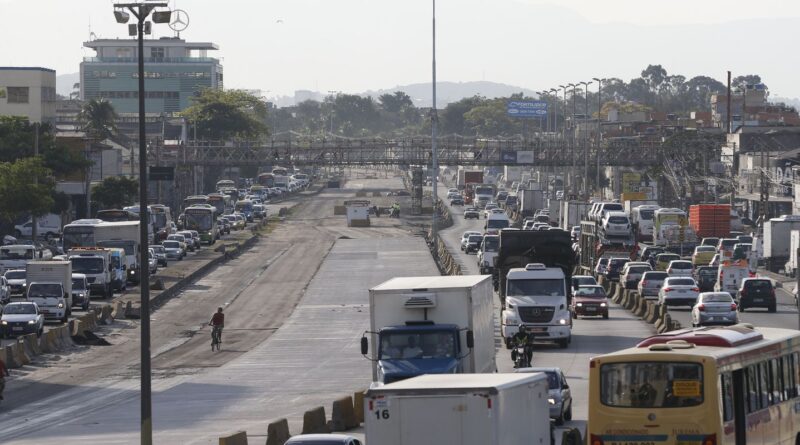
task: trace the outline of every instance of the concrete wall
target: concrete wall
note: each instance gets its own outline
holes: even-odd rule
[[[43,68],[1,68],[0,73],[0,115],[22,116],[28,118],[32,122],[45,122],[54,123],[56,115],[55,107],[56,101],[56,74],[54,70]],[[8,87],[28,87],[28,103],[8,103]]]

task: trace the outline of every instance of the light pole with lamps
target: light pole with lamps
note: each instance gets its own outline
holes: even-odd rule
[[[438,230],[437,222],[438,182],[438,150],[437,146],[438,128],[438,120],[436,94],[436,0],[432,0],[432,98],[431,121],[431,150],[432,172],[432,223],[431,230],[433,239],[439,239],[436,238]]]
[[[333,134],[333,120],[335,105],[335,99],[341,92],[342,91],[332,90],[328,90],[328,94],[333,97],[333,99],[331,103],[331,109],[329,117],[330,125],[330,133]]]
[[[570,121],[571,136],[570,139],[570,155],[572,163],[572,168],[571,175],[569,175],[570,181],[570,189],[572,194],[576,194],[577,190],[577,185],[574,176],[576,168],[575,143],[576,143],[575,136],[575,126],[576,104],[576,91],[578,84],[571,83],[566,86],[571,87],[572,101],[573,105],[572,114]]]
[[[592,79],[598,83],[598,112],[597,123],[596,146],[596,189],[598,192],[601,190],[600,177],[600,169],[601,125],[601,116],[602,102],[601,98],[602,88],[602,84],[606,79],[594,78]]]
[[[150,33],[151,25],[146,19],[152,13],[154,23],[169,23],[171,18],[171,10],[156,10],[156,8],[167,8],[169,3],[149,2],[145,3],[114,3],[114,15],[117,23],[124,24],[128,22],[129,16],[126,9],[136,17],[137,23],[129,25],[129,35],[138,37],[138,109],[139,149],[139,188],[140,258],[139,279],[141,306],[141,364],[140,368],[141,382],[141,398],[140,441],[142,445],[152,445],[151,361],[150,350],[150,321],[148,252],[148,226],[149,220],[147,202],[147,188],[148,182],[145,121],[145,85],[143,36]]]
[[[584,121],[585,125],[583,131],[583,139],[584,161],[584,168],[583,189],[585,197],[588,199],[589,196],[588,179],[589,170],[588,163],[589,154],[588,156],[588,86],[593,82],[586,82],[584,81],[579,83],[585,87],[585,110]]]

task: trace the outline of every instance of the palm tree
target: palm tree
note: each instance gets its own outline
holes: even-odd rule
[[[78,117],[83,129],[89,137],[99,140],[112,139],[117,135],[117,130],[116,121],[118,116],[112,104],[104,98],[92,99],[83,105]]]

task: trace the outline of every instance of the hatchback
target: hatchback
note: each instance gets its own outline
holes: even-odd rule
[[[607,296],[603,287],[598,285],[589,285],[587,286],[581,286],[573,293],[573,297],[571,303],[571,310],[573,317],[577,319],[580,316],[602,316],[605,320],[609,317]]]
[[[693,278],[689,277],[669,277],[665,279],[661,289],[660,288],[658,302],[663,305],[670,306],[693,306],[696,302],[699,292],[699,288]]]
[[[629,235],[631,230],[631,225],[628,216],[623,212],[607,212],[601,224],[601,226],[606,235],[623,236]]]
[[[465,251],[469,242],[469,240],[470,236],[477,235],[481,235],[481,233],[477,231],[465,231],[462,235],[461,241],[460,242],[460,246],[462,251]]]
[[[560,425],[572,419],[572,400],[570,388],[561,368],[529,367],[531,368],[518,368],[514,373],[545,373],[548,380],[548,401],[550,409],[550,418],[555,420],[556,425]]]
[[[719,272],[719,268],[714,266],[701,266],[696,268],[694,275],[694,277],[702,293],[703,292],[709,292],[713,290],[716,283]]]
[[[466,246],[464,250],[468,254],[473,253],[477,253],[481,244],[483,239],[483,235],[479,234],[474,234],[469,236]]]
[[[582,286],[586,286],[597,285],[595,278],[589,275],[577,275],[571,277],[572,285],[572,291],[576,291]]]
[[[638,284],[637,288],[639,295],[646,299],[657,299],[661,288],[665,279],[670,276],[664,271],[646,271],[642,276]]]
[[[741,282],[738,292],[737,291],[739,311],[743,311],[748,308],[759,307],[767,308],[769,312],[776,312],[776,298],[774,289],[771,281],[766,278],[744,278]]]
[[[692,276],[693,268],[692,262],[687,260],[672,260],[669,264],[666,270],[670,276]]]
[[[728,292],[704,292],[699,294],[697,301],[692,310],[692,326],[695,327],[716,324],[734,324],[738,323],[737,306]]]
[[[656,256],[654,268],[655,270],[666,271],[671,261],[680,260],[680,256],[676,254],[668,253],[661,253]]]
[[[0,327],[2,327],[2,336],[6,338],[33,333],[41,335],[44,329],[44,317],[35,302],[30,302],[24,301],[10,303],[4,307],[0,319]]]

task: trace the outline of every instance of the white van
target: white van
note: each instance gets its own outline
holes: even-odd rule
[[[654,212],[661,207],[657,205],[642,205],[631,209],[631,221],[637,241],[652,241],[654,226]]]
[[[38,218],[37,221],[37,230],[38,236],[48,239],[58,236],[61,232],[61,217],[56,214],[49,214]],[[32,235],[32,220],[30,219],[23,224],[15,225],[14,228],[15,237],[20,238],[24,237],[29,239]]]
[[[488,215],[484,229],[484,235],[498,235],[501,230],[510,227],[510,221],[507,215],[503,213],[493,213]]]

